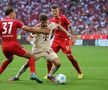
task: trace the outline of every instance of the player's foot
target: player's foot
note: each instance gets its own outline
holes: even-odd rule
[[[43,79],[49,79],[47,78],[48,74],[47,73],[46,76],[43,77]]]
[[[84,77],[83,73],[79,74],[78,75],[78,79],[83,79]]]
[[[54,84],[56,81],[56,80],[54,76],[51,76],[47,75],[47,78],[53,82]]]
[[[18,81],[20,79],[16,77],[11,77],[11,79],[10,77],[8,81]]]
[[[38,77],[35,73],[32,73],[30,78],[31,80],[35,80],[39,83],[43,83],[44,82],[40,79]]]

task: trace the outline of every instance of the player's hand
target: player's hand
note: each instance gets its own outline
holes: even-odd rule
[[[71,42],[75,43],[76,39],[76,37],[72,35],[68,37],[73,41]]]
[[[76,38],[74,37],[71,39],[74,44],[76,42]]]

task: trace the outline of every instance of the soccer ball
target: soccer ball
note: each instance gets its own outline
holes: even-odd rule
[[[65,84],[66,82],[66,76],[63,74],[60,74],[56,75],[56,83],[59,84]]]

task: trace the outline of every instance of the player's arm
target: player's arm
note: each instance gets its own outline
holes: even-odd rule
[[[74,29],[73,28],[71,24],[69,24],[68,27],[70,31],[71,35],[75,35]]]
[[[58,26],[60,29],[61,30],[67,34],[69,36],[73,37],[67,30],[60,25],[58,23]]]
[[[70,31],[70,33],[72,37],[69,38],[71,39],[74,43],[76,39],[75,36],[74,30],[71,24],[69,19],[65,16],[63,16],[64,18],[65,23],[68,27],[68,28]]]
[[[41,29],[39,28],[26,26],[24,25],[22,28],[22,30],[24,30],[28,32],[38,33],[43,34],[49,34],[50,32],[50,30],[46,28],[45,29]]]
[[[34,27],[30,27],[25,25],[21,22],[17,20],[16,19],[16,24],[18,28],[20,28],[25,31],[29,32],[36,33],[49,34],[50,32],[50,30],[48,29],[42,29]]]
[[[74,35],[74,29],[72,28],[70,20],[64,15],[63,14],[62,18],[65,24],[70,30],[70,33],[73,37]]]
[[[59,29],[60,27],[60,30],[64,32],[69,36],[71,36],[71,34],[64,28],[60,25],[53,22],[49,25],[49,29],[50,28],[53,30],[58,27]]]
[[[71,24],[69,24],[68,27],[70,31],[70,32],[73,37],[70,37],[70,38],[74,43],[76,41],[75,34],[74,30]]]
[[[66,33],[73,42],[75,42],[76,38],[75,40],[74,34],[75,35],[73,30],[71,33],[71,34],[64,28],[60,25],[57,26],[61,29],[59,30],[61,30]],[[72,30],[74,29],[72,28],[71,28]]]

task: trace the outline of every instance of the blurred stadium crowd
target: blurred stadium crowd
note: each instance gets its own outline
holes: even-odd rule
[[[50,6],[55,3],[59,5],[61,9],[61,13],[66,15],[70,20],[75,30],[75,33],[79,35],[79,34],[83,35],[100,34],[104,34],[108,35],[108,0],[0,0],[0,19],[1,19],[5,16],[2,10],[3,10],[6,5],[10,5],[14,7],[17,12],[17,19],[21,20],[24,24],[31,26],[36,25],[38,22],[38,15],[42,12],[44,12],[48,14],[49,18],[52,16],[50,10]],[[21,33],[26,34],[23,32],[18,32]]]

